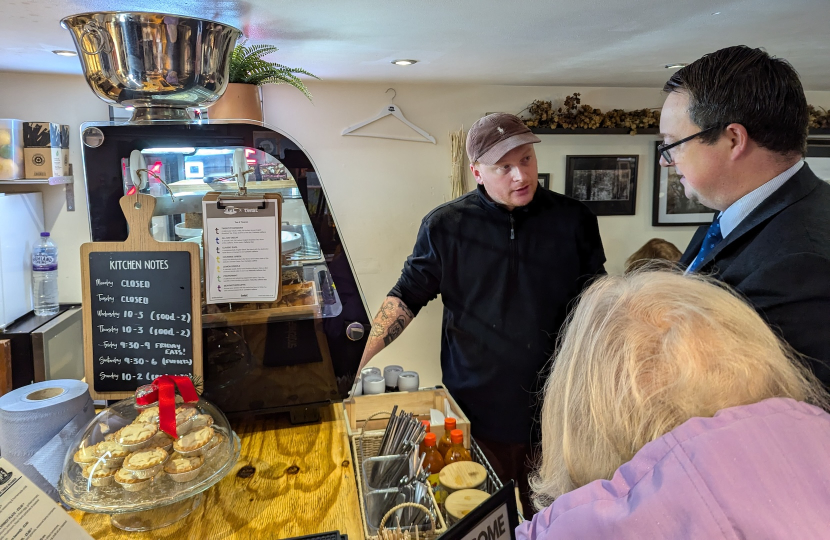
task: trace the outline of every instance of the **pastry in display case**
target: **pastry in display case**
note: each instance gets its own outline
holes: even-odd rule
[[[184,517],[200,504],[202,493],[225,477],[237,462],[241,449],[239,439],[220,410],[207,400],[200,398],[194,403],[183,403],[177,395],[178,407],[174,410],[177,439],[161,429],[158,405],[138,406],[134,397],[120,401],[102,411],[76,436],[65,459],[58,488],[62,501],[69,506],[86,512],[110,514],[113,526],[127,530],[147,530],[164,526]]]

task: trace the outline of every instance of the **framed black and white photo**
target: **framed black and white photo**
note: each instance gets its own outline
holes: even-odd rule
[[[807,151],[805,160],[814,174],[826,182],[830,182],[830,139],[808,139],[807,144]]]
[[[538,173],[538,181],[541,187],[542,187],[546,189],[550,189],[550,173]]]
[[[565,194],[584,202],[597,215],[635,215],[636,185],[638,167],[638,156],[629,155],[621,156],[595,155],[597,156],[567,156]]]
[[[655,143],[655,152],[652,226],[708,225],[713,221],[715,211],[698,202],[686,197],[684,185],[680,182],[681,177],[673,166],[663,167],[659,164],[660,154],[656,149],[660,143],[659,141]]]

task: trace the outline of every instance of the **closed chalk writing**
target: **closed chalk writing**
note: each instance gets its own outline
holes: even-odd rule
[[[190,253],[175,252],[90,252],[89,268],[91,298],[94,387],[96,392],[112,392],[131,391],[161,375],[193,375],[194,353]]]

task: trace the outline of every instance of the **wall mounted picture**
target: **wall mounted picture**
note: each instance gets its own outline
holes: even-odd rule
[[[538,181],[541,187],[542,187],[546,189],[550,189],[550,173],[538,173]]]
[[[807,152],[805,160],[814,174],[826,182],[830,182],[830,139],[808,139]]]
[[[655,151],[652,226],[709,225],[713,220],[715,211],[694,200],[687,198],[685,194],[685,189],[681,182],[681,177],[673,166],[667,167],[662,167],[659,162],[660,155],[656,148],[660,143],[655,141]]]
[[[638,166],[638,155],[618,156],[598,155],[596,156],[567,156],[565,194],[584,202],[597,216],[610,215],[635,215],[636,185]]]

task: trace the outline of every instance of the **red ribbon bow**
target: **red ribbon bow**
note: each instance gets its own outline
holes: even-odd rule
[[[152,384],[153,391],[136,399],[137,405],[148,405],[156,401],[159,401],[159,422],[161,430],[167,433],[174,438],[178,438],[176,428],[176,416],[175,391],[176,387],[186,403],[193,403],[198,402],[199,398],[191,379],[186,376],[178,376],[164,375],[155,379]]]

